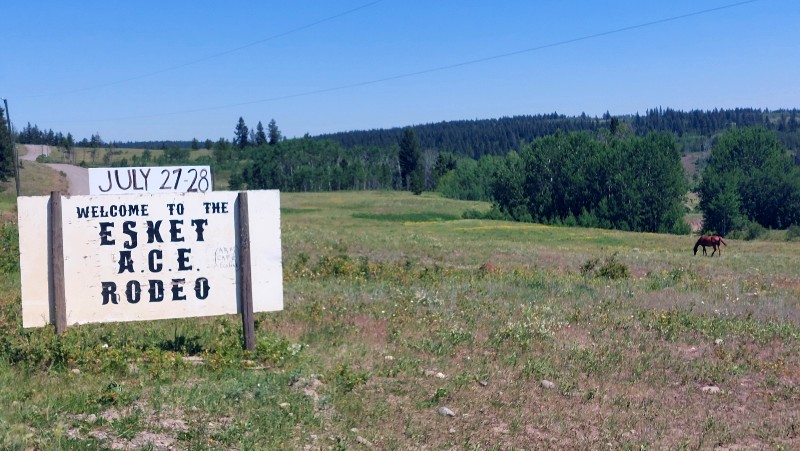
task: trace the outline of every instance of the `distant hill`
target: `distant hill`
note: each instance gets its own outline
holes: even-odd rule
[[[639,136],[651,131],[667,131],[676,135],[684,153],[704,151],[709,149],[716,134],[728,128],[761,125],[775,132],[788,149],[797,155],[800,148],[800,121],[797,108],[772,111],[750,108],[681,111],[657,108],[649,110],[643,115],[610,116],[609,112],[600,117],[562,115],[557,113],[506,117],[494,119],[456,120],[412,126],[422,148],[451,152],[476,158],[486,155],[501,155],[520,148],[520,144],[559,131],[594,131],[610,125],[613,118]],[[405,126],[385,129],[347,131],[313,136],[312,139],[333,141],[346,148],[363,147],[389,148],[397,145],[402,137]],[[63,146],[73,137],[48,130],[41,130],[35,125],[28,124],[18,136],[18,143]],[[99,136],[92,136],[92,142],[97,141],[97,145],[121,148],[151,149],[190,148],[193,141],[144,141],[103,143]],[[88,147],[91,143],[86,138],[73,144]],[[194,145],[205,146],[206,140],[201,140]]]
[[[502,155],[511,150],[518,150],[521,142],[531,141],[539,137],[562,131],[594,131],[602,127],[609,127],[612,117],[607,112],[603,117],[567,116],[553,113],[542,115],[517,116],[494,119],[450,121],[412,126],[423,148],[447,151],[478,158],[484,155]],[[636,135],[642,135],[650,131],[665,131],[676,133],[685,153],[707,150],[715,134],[730,127],[761,125],[777,132],[784,143],[791,151],[800,148],[800,131],[797,109],[772,111],[748,108],[706,111],[694,110],[687,112],[670,109],[649,109],[645,115],[616,116],[620,121],[628,126]],[[348,148],[359,146],[384,148],[395,145],[400,141],[404,127],[395,128],[344,132],[320,135],[313,138],[334,141]]]

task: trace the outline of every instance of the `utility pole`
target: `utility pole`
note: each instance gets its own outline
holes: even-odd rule
[[[20,187],[19,164],[18,153],[16,147],[13,131],[11,124],[10,117],[10,113],[8,107],[7,99],[3,98],[5,109],[9,134],[10,139],[13,152],[14,160],[16,195],[19,196],[20,192]]]

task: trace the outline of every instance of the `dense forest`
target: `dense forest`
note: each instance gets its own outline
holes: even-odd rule
[[[504,155],[510,150],[519,151],[522,144],[558,132],[585,131],[592,132],[609,127],[612,116],[607,113],[601,118],[585,116],[570,117],[554,113],[542,115],[505,117],[497,119],[452,121],[412,126],[422,148],[448,151],[478,159],[485,155]],[[748,108],[727,109],[707,111],[695,110],[687,112],[661,108],[648,110],[644,115],[613,116],[628,125],[635,135],[641,136],[654,131],[670,132],[678,137],[682,152],[707,151],[709,144],[703,137],[710,138],[731,126],[746,127],[759,125],[776,132],[786,147],[793,150],[800,149],[800,127],[797,109],[772,111]],[[317,136],[316,139],[331,140],[347,148],[358,146],[388,147],[400,141],[404,128],[344,132]]]
[[[585,115],[569,116],[552,114],[518,116],[489,119],[450,121],[412,126],[422,148],[451,152],[477,159],[485,155],[503,155],[512,150],[519,151],[521,144],[560,131],[594,131],[608,127],[612,117],[608,112],[599,118]],[[678,137],[682,152],[709,150],[707,140],[690,138],[709,138],[733,126],[744,127],[760,125],[776,133],[780,141],[790,150],[800,149],[800,120],[797,109],[773,111],[749,108],[680,111],[668,108],[649,109],[643,114],[612,116],[629,125],[633,133],[640,137],[651,131],[663,131],[673,133]],[[313,139],[332,141],[346,148],[387,148],[397,144],[402,138],[405,127],[343,132],[314,136]],[[29,123],[18,133],[17,142],[27,144],[45,144],[65,147],[72,145],[88,147],[101,141],[99,134],[74,142],[72,135],[41,129]],[[110,142],[104,143],[113,148],[165,149],[170,147],[211,149],[217,138],[200,141],[196,140]],[[257,143],[257,130],[248,130],[248,142]]]
[[[493,208],[482,217],[653,232],[687,233],[684,202],[689,188],[680,157],[690,152],[703,152],[698,180],[692,180],[692,188],[699,195],[705,230],[723,233],[800,225],[800,174],[798,152],[800,132],[796,109],[773,111],[745,109],[682,112],[670,109],[653,109],[642,115],[590,117],[568,117],[556,114],[512,117],[488,120],[458,121],[382,130],[344,132],[331,135],[285,139],[273,118],[265,128],[260,122],[251,130],[241,116],[233,129],[233,139],[123,143],[103,141],[98,134],[76,142],[71,135],[42,130],[29,124],[17,135],[17,142],[60,146],[69,151],[71,147],[106,148],[105,156],[121,152],[113,150],[131,146],[145,151],[128,159],[102,161],[106,165],[141,165],[210,164],[216,173],[226,173],[229,189],[277,189],[285,191],[374,190],[437,191],[450,198],[491,201]],[[206,153],[193,155],[192,150],[206,149]]]

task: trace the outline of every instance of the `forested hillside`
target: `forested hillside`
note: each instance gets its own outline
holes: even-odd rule
[[[596,131],[600,128],[609,128],[612,117],[608,112],[601,119],[584,115],[573,117],[551,113],[553,114],[506,117],[497,119],[450,121],[412,126],[423,149],[432,149],[452,152],[477,159],[485,155],[503,155],[510,150],[519,151],[521,143],[552,134],[559,130],[563,132],[578,131]],[[634,134],[642,136],[651,131],[662,131],[674,133],[679,139],[682,152],[708,150],[708,141],[717,133],[733,126],[744,127],[759,125],[776,132],[786,147],[792,151],[800,148],[800,129],[797,109],[773,111],[749,108],[705,111],[697,110],[687,112],[661,108],[648,110],[644,115],[613,116],[628,125]],[[394,145],[401,140],[405,126],[398,128],[343,132],[316,136],[317,139],[332,140],[347,148],[359,146],[366,147],[386,147]]]

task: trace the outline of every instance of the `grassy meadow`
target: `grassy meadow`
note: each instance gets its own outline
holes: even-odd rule
[[[0,448],[7,449],[693,449],[798,449],[800,436],[800,242],[776,238],[762,241],[729,240],[720,257],[692,256],[693,237],[459,219],[465,210],[489,208],[488,204],[392,192],[282,193],[281,208],[285,310],[256,316],[256,350],[242,351],[240,318],[226,317],[78,326],[57,337],[53,327],[22,330],[15,226],[7,223],[0,232],[0,412]]]

